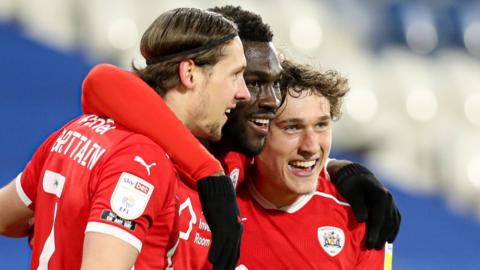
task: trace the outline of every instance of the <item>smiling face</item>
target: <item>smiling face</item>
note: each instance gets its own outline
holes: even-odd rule
[[[225,143],[234,150],[250,156],[254,156],[260,153],[263,147],[270,123],[270,121],[274,118],[276,110],[280,104],[281,96],[279,81],[282,70],[279,58],[274,46],[271,42],[244,42],[244,50],[247,62],[247,67],[244,74],[244,78],[251,96],[250,102],[238,102],[236,109],[233,109],[223,130]]]
[[[330,111],[330,104],[326,98],[310,91],[303,91],[298,98],[288,95],[283,105],[279,108],[277,116],[272,122],[263,151],[256,159],[255,186],[264,197],[278,207],[290,205],[302,195],[313,192],[317,187],[319,174],[327,159],[331,148],[332,122]]]
[[[199,82],[196,90],[196,96],[195,103],[189,110],[189,127],[195,136],[213,141],[218,141],[221,137],[222,126],[227,122],[227,116],[239,101],[247,102],[251,98],[244,81],[243,74],[246,64],[246,62],[241,41],[237,36],[225,46],[223,58],[211,68],[195,73],[195,76]]]

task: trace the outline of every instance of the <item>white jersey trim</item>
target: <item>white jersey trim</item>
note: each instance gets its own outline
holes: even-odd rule
[[[247,180],[248,190],[254,200],[261,205],[264,209],[272,209],[286,212],[291,214],[296,212],[303,208],[311,199],[315,195],[330,199],[336,203],[343,206],[351,206],[347,203],[339,200],[334,196],[330,194],[322,192],[316,191],[309,194],[303,195],[298,198],[295,202],[290,205],[279,208],[265,198],[260,193],[251,182]]]
[[[247,181],[248,189],[253,199],[259,203],[263,208],[268,209],[272,209],[282,211],[284,211],[291,214],[294,213],[299,210],[310,201],[311,198],[313,197],[314,193],[312,193],[305,195],[300,196],[295,202],[290,205],[279,208],[265,198],[260,193],[248,179]]]
[[[330,194],[322,192],[316,191],[315,194],[316,195],[320,196],[334,200],[337,204],[345,206],[349,206],[351,205],[347,203],[339,200],[334,196]]]
[[[15,180],[15,184],[17,193],[19,197],[26,206],[29,206],[32,202],[32,201],[27,195],[23,189],[23,188],[21,185],[21,179],[22,173],[23,172],[19,173]]]
[[[96,232],[105,234],[113,236],[118,238],[128,243],[134,247],[140,252],[142,247],[142,243],[138,238],[122,229],[119,228],[115,226],[104,223],[98,222],[88,222],[85,232]]]

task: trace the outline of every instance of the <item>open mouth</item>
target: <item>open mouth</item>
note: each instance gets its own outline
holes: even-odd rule
[[[250,124],[256,132],[263,136],[265,136],[267,135],[270,123],[271,120],[266,118],[253,118],[249,119]]]
[[[270,124],[270,120],[265,118],[253,118],[249,120],[251,122],[257,126],[263,128],[268,128],[269,124]]]
[[[311,174],[314,170],[316,166],[318,163],[319,159],[314,159],[316,160],[300,161],[292,161],[288,163],[288,168],[289,166],[290,171],[296,175],[301,176],[307,176]]]
[[[229,108],[225,110],[225,115],[228,119],[230,112],[231,114],[232,109],[233,108]]]

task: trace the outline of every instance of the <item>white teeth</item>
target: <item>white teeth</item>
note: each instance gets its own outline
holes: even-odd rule
[[[292,165],[298,167],[308,168],[313,166],[314,164],[315,166],[316,160],[311,160],[313,161],[294,161],[289,163]]]
[[[262,125],[267,125],[271,122],[270,121],[269,119],[252,119],[251,121],[257,124]]]
[[[225,111],[228,115],[231,111],[231,109],[228,109]]]

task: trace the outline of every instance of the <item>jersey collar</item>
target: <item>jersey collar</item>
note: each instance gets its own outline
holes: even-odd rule
[[[274,204],[269,201],[262,195],[260,193],[255,187],[251,180],[247,179],[248,190],[252,198],[261,206],[265,209],[283,211],[291,214],[296,212],[303,208],[310,200],[314,196],[315,192],[300,196],[295,202],[290,205],[278,208]]]

